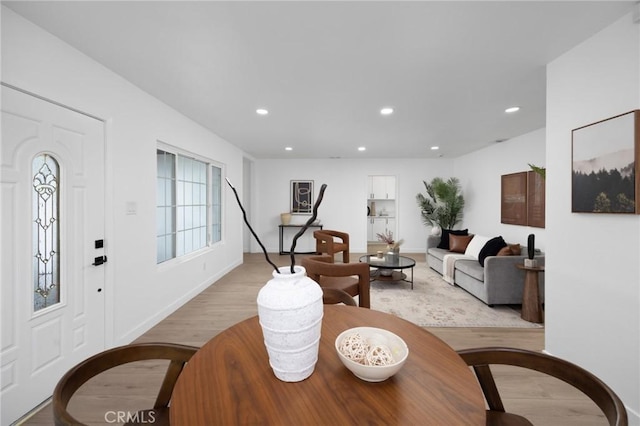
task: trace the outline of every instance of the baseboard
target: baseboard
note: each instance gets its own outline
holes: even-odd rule
[[[52,400],[51,396],[42,402],[11,424],[11,426],[18,426],[23,424],[39,412],[50,404]]]

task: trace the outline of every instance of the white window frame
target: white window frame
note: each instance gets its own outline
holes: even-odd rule
[[[172,241],[173,256],[159,260],[158,251],[159,238],[158,225],[156,228],[156,263],[158,266],[168,264],[173,262],[187,259],[203,251],[222,243],[224,235],[224,192],[220,182],[220,216],[219,220],[220,234],[218,240],[213,241],[213,189],[213,167],[220,169],[220,173],[221,181],[225,174],[225,168],[224,164],[206,157],[199,155],[160,141],[158,141],[156,148],[156,183],[158,183],[157,152],[162,151],[174,155],[173,185],[173,194],[174,198],[172,206],[173,210],[171,228],[170,232],[174,237]],[[195,160],[204,163],[206,168],[206,232],[206,242],[202,247],[179,254],[177,237],[179,232],[182,232],[177,225],[179,204],[178,195],[178,186],[180,161],[179,157]],[[158,214],[158,192],[156,189],[156,223],[159,219]]]

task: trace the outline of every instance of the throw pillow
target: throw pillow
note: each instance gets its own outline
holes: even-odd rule
[[[443,249],[448,250],[450,249],[449,238],[450,234],[453,235],[468,235],[468,229],[460,230],[452,230],[442,229],[441,234],[441,239],[440,244],[436,247]]]
[[[519,256],[522,254],[521,251],[521,245],[519,244],[508,244],[509,249],[510,247],[511,253],[512,255]]]
[[[507,246],[503,247],[498,253],[497,256],[509,256],[513,255],[516,256],[520,256],[521,254],[521,245],[519,244],[511,244],[507,243]]]
[[[486,243],[480,251],[478,257],[479,264],[484,267],[485,258],[489,256],[496,256],[499,251],[504,247],[508,247],[502,236],[498,236],[491,239]]]
[[[509,256],[513,255],[511,249],[512,248],[508,245],[499,250],[499,251],[497,254],[497,256]]]
[[[489,239],[488,237],[483,236],[479,235],[475,235],[467,247],[464,254],[472,257],[477,260],[480,251]]]
[[[450,242],[450,246],[449,250],[453,252],[460,253],[464,253],[469,243],[474,237],[471,235],[458,235],[452,234],[449,236]]]

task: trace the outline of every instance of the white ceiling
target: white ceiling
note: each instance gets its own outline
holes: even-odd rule
[[[136,85],[257,158],[413,158],[454,157],[545,126],[545,65],[633,9],[633,1],[516,1],[310,2],[135,1],[119,2],[72,1],[68,2],[2,2],[7,6],[98,61]],[[390,105],[396,110],[392,116],[380,116],[379,109]],[[522,111],[506,115],[504,108],[519,105]],[[258,116],[254,110],[261,107],[271,111],[267,116]],[[437,144],[439,151],[429,149]]]

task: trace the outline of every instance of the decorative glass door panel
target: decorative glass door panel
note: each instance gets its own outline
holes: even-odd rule
[[[40,154],[33,161],[33,240],[33,251],[34,255],[33,266],[34,302],[33,301],[34,312],[60,302],[60,295],[59,288],[60,284],[59,261],[60,252],[59,235],[59,210],[58,206],[59,194],[59,169],[58,162],[51,156],[47,154]]]

